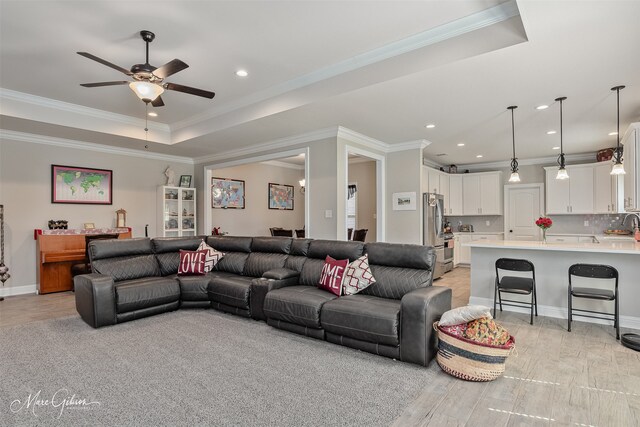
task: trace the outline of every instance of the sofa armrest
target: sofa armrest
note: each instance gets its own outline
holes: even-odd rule
[[[250,309],[250,314],[253,319],[266,321],[266,317],[263,310],[264,302],[269,291],[281,288],[287,286],[293,286],[298,284],[298,275],[296,274],[295,276],[280,280],[261,278],[254,279],[250,285],[249,303]]]
[[[295,270],[284,268],[276,268],[278,269],[273,269],[266,272],[262,275],[262,278],[278,280],[281,280],[299,277],[299,272]]]
[[[116,324],[116,301],[114,284],[112,276],[107,275],[95,274],[78,275],[74,279],[76,308],[81,317],[86,323],[95,328]]]
[[[436,353],[436,334],[433,329],[433,323],[441,317],[443,313],[451,309],[452,291],[449,287],[429,286],[424,288],[419,288],[404,295],[401,301],[400,320],[401,324],[400,341],[400,359],[403,361],[427,366]]]

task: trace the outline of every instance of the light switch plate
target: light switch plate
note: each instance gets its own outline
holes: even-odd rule
[[[589,227],[589,221],[587,220],[584,221],[584,226],[587,227]]]
[[[332,218],[332,210],[325,210],[325,218]]]
[[[491,224],[490,220],[486,220],[485,223],[488,228]]]

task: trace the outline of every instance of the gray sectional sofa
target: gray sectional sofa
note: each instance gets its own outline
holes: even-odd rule
[[[115,324],[182,308],[212,308],[226,312],[265,321],[271,326],[353,348],[426,366],[435,354],[435,336],[431,324],[451,307],[451,289],[431,286],[435,254],[432,247],[382,243],[369,243],[272,237],[254,237],[202,236],[204,237],[108,240],[91,242],[88,248],[93,274],[75,276],[76,308],[84,321],[95,328]],[[352,261],[368,253],[370,267],[377,282],[358,294],[339,297],[317,287],[326,255]],[[178,276],[179,250],[195,250],[204,238],[209,245],[226,254],[211,272],[203,276]]]

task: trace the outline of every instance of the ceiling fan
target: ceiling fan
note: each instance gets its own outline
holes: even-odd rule
[[[203,97],[211,99],[215,96],[214,92],[204,90],[168,82],[164,82],[164,79],[178,72],[188,68],[188,65],[179,59],[175,59],[157,68],[149,63],[149,43],[153,41],[155,37],[154,32],[143,30],[139,32],[146,45],[146,60],[144,64],[135,64],[128,70],[89,53],[85,52],[76,52],[80,55],[112,68],[125,74],[133,78],[133,81],[116,81],[92,83],[84,83],[80,86],[87,87],[96,87],[122,85],[128,84],[137,96],[148,105],[150,102],[153,107],[160,107],[165,105],[160,95],[166,90],[171,90]]]

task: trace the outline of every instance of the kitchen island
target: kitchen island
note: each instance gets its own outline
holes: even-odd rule
[[[518,258],[530,260],[535,267],[539,315],[567,319],[568,281],[568,268],[575,263],[606,264],[614,267],[619,271],[620,313],[620,322],[622,327],[640,329],[640,244],[629,239],[620,241],[616,240],[597,243],[551,243],[520,241],[477,241],[467,244],[471,249],[471,280],[470,303],[493,307],[495,280],[495,261],[500,258]],[[574,308],[613,312],[613,302],[578,299],[574,299]],[[612,288],[611,282],[590,279],[574,278],[574,286],[582,286]],[[578,317],[573,320],[599,323],[613,323],[595,319]],[[527,308],[512,307],[504,306],[504,310],[529,312]],[[519,295],[510,295],[510,299],[518,300]],[[526,302],[531,297],[523,296],[519,298]],[[510,271],[509,275],[518,275]]]

